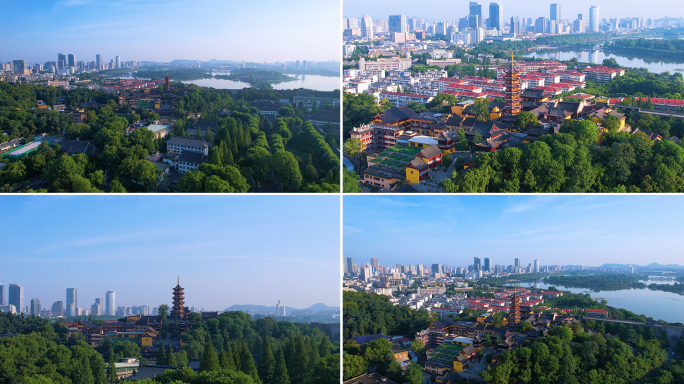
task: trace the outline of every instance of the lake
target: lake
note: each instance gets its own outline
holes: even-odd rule
[[[331,77],[316,75],[305,75],[285,74],[296,78],[298,80],[276,84],[271,84],[274,89],[282,90],[303,88],[321,91],[332,91],[341,88],[341,77]],[[248,83],[230,80],[211,78],[204,79],[181,81],[186,84],[195,84],[204,87],[210,87],[218,89],[240,89],[250,87]]]
[[[277,84],[272,84],[273,88],[278,90],[297,89],[302,88],[320,91],[333,91],[341,88],[341,77],[332,77],[317,75],[309,75],[285,74],[296,78],[296,81],[285,82]],[[187,84],[193,84],[204,87],[210,87],[218,89],[241,89],[251,87],[248,83],[238,81],[212,78],[204,78],[206,79],[186,80],[180,82]],[[212,74],[229,74],[229,71],[217,71]],[[134,79],[130,76],[116,76],[116,78],[127,79]],[[140,80],[150,80],[141,77]]]
[[[568,291],[575,293],[590,294],[592,298],[601,298],[607,300],[609,306],[628,310],[638,315],[642,314],[652,317],[657,320],[660,319],[670,322],[680,322],[684,323],[684,296],[670,292],[656,291],[645,289],[628,289],[609,291],[598,289],[594,289],[566,287],[559,285],[555,285],[559,290]],[[546,289],[552,285],[539,282],[533,283],[517,283],[516,285],[520,287],[532,287]],[[661,284],[672,284],[672,281],[650,281],[641,281],[646,284],[654,283]]]
[[[523,55],[526,57],[534,57],[542,59],[557,60],[566,61],[576,57],[580,62],[587,63],[601,64],[605,58],[615,58],[618,64],[625,67],[638,68],[647,68],[650,72],[657,73],[667,72],[674,73],[676,69],[684,70],[684,61],[680,61],[675,59],[650,58],[640,58],[604,52],[599,49],[592,50],[541,50]]]

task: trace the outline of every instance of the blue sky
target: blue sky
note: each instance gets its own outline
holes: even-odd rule
[[[492,264],[512,265],[515,257],[520,257],[524,266],[539,257],[541,265],[574,264],[597,266],[607,263],[631,263],[643,265],[655,262],[663,264],[676,263],[683,264],[684,234],[684,199],[678,196],[628,196],[618,195],[596,196],[507,196],[503,195],[443,196],[412,195],[408,196],[345,196],[343,206],[344,233],[343,252],[346,257],[353,257],[357,264],[368,262],[375,255],[381,265],[393,265],[397,263],[408,265],[439,263],[454,266],[466,266],[472,263],[475,256],[490,257]]]
[[[94,61],[96,53],[102,54],[104,63],[120,55],[122,60],[145,60],[168,61],[175,59],[207,60],[211,59],[262,62],[297,60],[319,61],[340,60],[340,0],[298,0],[293,2],[272,0],[251,1],[121,0],[35,0],[30,1],[0,0],[3,17],[0,26],[0,61],[5,62],[16,59],[26,59],[29,63],[57,60],[57,53],[74,53],[77,60]]]
[[[288,306],[304,308],[318,302],[339,307],[340,288],[339,263],[340,233],[339,196],[28,196],[0,196],[0,206],[4,218],[1,231],[0,284],[16,283],[25,287],[25,304],[37,296],[44,307],[65,298],[67,287],[77,287],[80,308],[90,307],[96,297],[104,297],[107,290],[115,290],[118,306],[171,304],[171,294],[178,275],[186,294],[186,305],[220,311],[234,304],[275,305],[279,299]]]
[[[588,21],[589,8],[595,5],[599,6],[599,17],[604,18],[642,17],[655,19],[665,17],[673,17],[678,18],[684,16],[681,5],[681,0],[658,0],[654,2],[648,2],[632,0],[588,0],[554,1],[497,0],[503,9],[504,18],[510,20],[510,16],[529,17],[550,17],[550,3],[558,3],[561,7],[561,18],[574,20],[580,12]],[[371,2],[360,0],[343,0],[343,17],[359,17],[369,13],[373,18],[386,18],[391,14],[401,14],[439,20],[453,20],[466,16],[468,12],[468,1],[462,0],[444,2],[432,0],[418,2],[411,0],[376,0]],[[485,19],[489,16],[489,7],[490,1],[479,1],[482,5]]]

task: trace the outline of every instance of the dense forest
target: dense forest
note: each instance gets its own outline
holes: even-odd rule
[[[611,273],[607,274],[587,275],[572,276],[562,275],[555,275],[544,278],[546,283],[566,286],[581,287],[617,288],[643,288],[647,286],[639,281],[640,276],[625,274],[618,274]]]
[[[647,39],[642,38],[638,39],[620,39],[613,41],[605,50],[619,52],[640,53],[652,55],[672,57],[680,57],[684,56],[684,41],[677,39]]]
[[[332,342],[318,330],[307,325],[287,322],[277,322],[271,318],[252,320],[247,314],[240,312],[226,312],[217,319],[203,321],[195,317],[192,328],[181,336],[174,330],[172,337],[183,341],[186,345],[177,352],[162,345],[157,364],[184,367],[190,359],[200,359],[200,371],[196,373],[187,368],[157,376],[152,382],[170,383],[263,384],[325,384],[337,381],[339,376],[339,346],[337,341]],[[105,361],[115,361],[122,357],[139,357],[140,349],[137,344],[117,339],[105,338],[96,350],[84,342],[82,336],[77,334],[67,340],[65,327],[58,325],[54,327],[45,319],[0,313],[0,333],[20,333],[17,337],[0,338],[0,382],[48,384],[53,383],[103,384],[115,382],[112,369],[105,368]]]
[[[590,120],[564,122],[559,134],[541,136],[538,141],[516,148],[508,148],[501,151],[477,154],[473,168],[462,174],[455,173],[441,184],[447,192],[477,193],[490,192],[538,192],[545,193],[568,192],[576,193],[593,192],[684,192],[684,148],[668,140],[653,141],[642,133],[633,134],[613,131],[606,133],[600,146],[596,145],[598,138],[598,127]]]
[[[485,382],[494,384],[515,383],[621,383],[633,382],[642,378],[650,371],[661,366],[667,359],[666,354],[662,347],[663,341],[655,336],[652,331],[642,331],[648,327],[627,328],[607,340],[602,334],[589,335],[577,324],[574,328],[563,326],[552,327],[547,336],[542,337],[536,342],[511,351],[505,351],[500,357],[499,362],[481,374]],[[593,329],[585,322],[584,329]]]
[[[394,335],[413,335],[417,332],[426,328],[430,324],[437,320],[437,315],[424,310],[414,310],[404,306],[395,306],[389,302],[389,297],[373,293],[353,292],[344,291],[343,296],[344,340],[359,335],[377,334]]]
[[[155,190],[160,178],[156,166],[145,159],[154,151],[166,152],[165,140],[155,140],[152,132],[143,127],[125,136],[124,130],[132,122],[159,119],[158,114],[139,107],[134,111],[125,103],[119,105],[114,101],[115,97],[100,92],[84,90],[66,91],[51,88],[0,83],[0,128],[10,134],[0,137],[0,142],[20,137],[29,137],[43,132],[51,135],[64,132],[67,139],[92,140],[100,152],[94,156],[62,154],[60,146],[50,147],[45,143],[36,151],[15,161],[10,161],[0,172],[0,185],[5,191],[20,190],[33,190],[26,181],[41,184],[40,191],[61,192],[139,192]],[[339,192],[339,158],[333,153],[328,140],[304,118],[302,111],[296,107],[281,107],[281,116],[272,123],[267,119],[260,118],[256,109],[243,100],[234,100],[224,92],[194,89],[177,99],[175,106],[178,119],[174,127],[173,135],[186,136],[185,129],[191,127],[192,121],[185,119],[186,111],[201,112],[203,121],[216,122],[218,127],[215,132],[208,131],[203,138],[212,145],[208,163],[202,164],[199,170],[186,173],[177,183],[180,192],[243,192],[259,190],[264,183],[271,183],[275,189],[292,192]],[[64,113],[34,108],[37,100],[47,100],[62,95],[69,104],[77,105],[85,101],[105,102],[105,106],[97,105],[86,110],[87,123],[73,123],[72,117]],[[230,116],[221,117],[217,114],[224,109],[232,110]]]

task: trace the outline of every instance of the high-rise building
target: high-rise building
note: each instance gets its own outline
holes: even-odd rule
[[[38,298],[32,298],[31,301],[30,310],[30,314],[35,316],[40,317],[41,312],[41,308],[40,301]]]
[[[472,29],[476,29],[480,27],[477,26],[480,24],[480,16],[478,15],[469,15],[467,16],[468,20],[468,28]]]
[[[580,19],[576,19],[573,24],[573,32],[578,33],[584,33],[585,31],[584,24],[582,20]]]
[[[482,270],[481,259],[478,257],[474,257],[473,270],[476,271]]]
[[[22,312],[24,308],[24,289],[21,285],[15,284],[10,284],[8,294],[8,302],[10,305],[14,305],[18,313]]]
[[[117,55],[115,58],[115,68],[121,68],[121,63],[120,56]]]
[[[115,291],[108,291],[106,294],[106,310],[105,315],[110,316],[115,316],[116,312],[115,299]]]
[[[58,53],[58,59],[57,61],[58,65],[58,69],[61,69],[65,67],[67,63],[66,59],[66,55],[62,54],[63,53]]]
[[[540,272],[539,259],[535,259],[534,262],[534,273],[538,273]]]
[[[441,264],[437,264],[439,263],[435,264],[432,264],[432,273],[440,273],[441,271]]]
[[[486,257],[484,260],[483,270],[489,272],[491,271],[490,258]]]
[[[372,41],[374,37],[373,23],[372,19],[369,14],[362,17],[360,28],[361,30],[361,35],[363,39],[370,41]]]
[[[589,21],[589,32],[594,33],[600,32],[599,31],[599,6],[593,6],[590,8]]]
[[[561,19],[561,7],[560,5],[556,3],[552,3],[550,6],[550,20],[554,20],[557,24],[560,23]]]
[[[62,301],[57,301],[53,303],[52,307],[51,312],[53,316],[58,317],[64,316],[64,302]]]
[[[539,33],[543,34],[548,32],[548,21],[545,17],[541,17],[536,19],[535,26],[535,33]]]
[[[305,60],[303,60],[303,70],[306,70],[307,68],[307,61]]]
[[[101,304],[97,301],[100,299],[96,299],[96,301],[95,303],[91,305],[91,315],[94,316],[100,316],[102,315],[101,311],[102,309]]]
[[[13,68],[13,72],[16,73],[24,74],[26,69],[27,69],[28,65],[26,60],[13,60],[12,64]]]
[[[347,260],[346,267],[346,272],[350,274],[354,274],[354,263],[353,258],[349,257],[345,259]]]
[[[4,306],[6,305],[4,299],[5,295],[4,290],[4,285],[0,284],[0,306]]]
[[[76,65],[75,55],[73,54],[68,54],[68,66],[73,67],[77,66]]]
[[[489,24],[490,22],[489,28],[491,29],[495,28],[500,32],[502,32],[504,23],[502,8],[499,3],[490,3],[489,10]]]
[[[101,70],[102,63],[102,59],[101,54],[96,54],[95,66],[96,66],[95,68],[99,70],[100,68]]]
[[[473,26],[471,24],[470,28],[484,27],[484,21],[482,11],[482,5],[478,2],[471,1],[470,3],[469,1],[469,16],[477,16],[477,25]]]
[[[406,15],[389,15],[389,30],[390,34],[395,33],[403,33],[408,32],[408,28],[407,19]]]
[[[276,305],[276,315],[280,316],[284,316],[286,315],[286,311],[285,307],[282,303],[280,299]]]
[[[520,258],[515,258],[515,263],[514,267],[520,267]]]
[[[372,257],[371,260],[371,264],[376,270],[377,272],[379,265],[378,261],[376,257]]]
[[[77,301],[77,289],[75,288],[67,288],[66,291],[66,302],[67,316],[76,316],[75,310],[78,306]]]
[[[519,17],[515,16],[514,16],[512,17],[511,18],[511,24],[510,33],[512,33],[516,35],[516,36],[521,34],[521,26]]]

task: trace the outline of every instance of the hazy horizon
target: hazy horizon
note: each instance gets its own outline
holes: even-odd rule
[[[501,4],[505,22],[510,21],[510,16],[529,17],[535,19],[539,17],[550,17],[550,4],[555,3],[561,5],[561,19],[575,20],[580,12],[584,15],[584,20],[589,20],[589,8],[595,5],[599,6],[599,18],[616,18],[639,17],[658,19],[667,17],[678,18],[684,16],[684,11],[681,10],[681,0],[658,0],[658,6],[644,6],[644,3],[631,0],[587,0],[535,2],[515,0],[501,0],[497,1],[478,1],[482,6],[483,18],[489,17],[489,4],[492,2]],[[343,0],[343,18],[359,18],[368,13],[373,19],[386,18],[390,15],[403,14],[408,16],[438,20],[452,20],[464,17],[468,14],[469,1],[443,2],[430,1],[417,3],[413,1],[401,0],[378,0],[371,2],[356,0]]]
[[[346,196],[344,203],[344,257],[353,257],[356,264],[364,264],[375,256],[381,265],[390,266],[397,264],[409,265],[438,263],[455,267],[464,267],[473,263],[473,257],[489,257],[492,265],[512,265],[515,258],[520,258],[523,267],[540,258],[540,265],[583,265],[596,267],[608,263],[647,265],[651,263],[670,264],[682,263],[681,251],[684,241],[681,215],[683,211],[676,196],[624,196],[620,195],[598,196],[593,195],[527,196],[520,195],[426,196],[392,196],[392,198],[373,196],[358,197]]]
[[[66,301],[66,288],[77,288],[79,308],[90,308],[96,298],[104,298],[108,290],[116,291],[116,306],[172,305],[172,290],[178,279],[185,290],[185,306],[222,311],[232,305],[247,304],[273,306],[280,300],[288,307],[305,308],[317,303],[340,307],[339,290],[339,198],[335,196],[178,196],[80,196],[4,196],[2,200],[6,216],[3,245],[3,257],[0,279],[7,293],[10,283],[24,286],[24,305],[29,305],[32,298],[37,297],[43,307],[49,307],[56,301]]]
[[[291,3],[266,0],[259,2],[225,2],[204,0],[195,2],[152,0],[143,3],[132,0],[117,0],[109,2],[90,0],[49,0],[34,2],[0,0],[0,5],[7,16],[0,27],[0,61],[23,60],[33,63],[57,60],[57,53],[74,54],[77,61],[95,61],[95,54],[101,54],[103,62],[107,63],[118,55],[122,61],[157,61],[166,62],[176,59],[207,61],[211,59],[256,62],[294,61],[298,60],[317,61],[340,61],[340,1],[328,0],[303,0]]]

